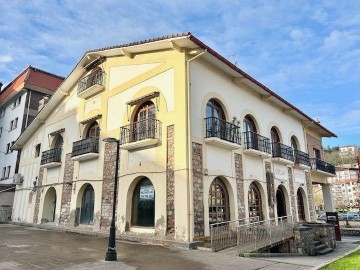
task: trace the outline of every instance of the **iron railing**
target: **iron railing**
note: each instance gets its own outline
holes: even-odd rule
[[[60,148],[55,148],[42,152],[41,161],[41,165],[42,165],[55,162],[61,162],[61,155],[62,149]]]
[[[241,140],[240,131],[240,127],[236,125],[218,118],[214,117],[207,117],[209,118],[205,118],[206,128],[206,138],[217,138],[230,142],[237,144],[240,144]]]
[[[222,222],[218,223],[214,223],[210,225],[210,230],[211,246],[213,253],[227,248],[232,247],[237,245],[238,238],[237,233],[237,226],[251,222],[259,221],[259,217],[253,217],[255,218],[238,219],[238,220]]]
[[[335,175],[335,166],[324,161],[316,158],[310,158],[311,168],[311,169],[315,170],[319,170],[325,172],[330,173]]]
[[[272,156],[275,157],[282,158],[287,160],[294,161],[293,149],[290,147],[281,143],[277,142],[273,142],[272,145]]]
[[[254,132],[250,131],[243,133],[244,138],[244,142],[243,142],[245,150],[246,149],[252,149],[260,151],[266,153],[271,154],[271,148],[270,139],[260,135]]]
[[[73,157],[90,153],[98,153],[99,151],[99,138],[92,137],[94,138],[89,138],[74,142],[73,144],[71,156]]]
[[[270,247],[280,242],[288,239],[293,237],[293,220],[292,216],[287,216],[283,217],[277,218],[267,220],[254,222],[249,224],[239,225],[237,228],[237,237],[238,254],[240,255],[246,253],[263,249]]]
[[[160,139],[161,137],[161,123],[159,120],[150,118],[151,119],[142,120],[120,128],[121,139],[120,140],[120,144],[125,144],[129,143],[143,140],[148,139]]]
[[[82,79],[78,82],[78,94],[80,94],[80,93],[94,85],[98,84],[99,85],[104,85],[105,72],[101,71],[97,71],[99,72],[92,73]]]
[[[310,163],[309,155],[306,153],[299,150],[294,150],[294,152],[295,164],[299,164],[300,166],[300,164],[305,165],[310,167],[311,166]]]

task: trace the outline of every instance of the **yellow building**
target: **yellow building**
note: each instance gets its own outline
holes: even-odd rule
[[[114,184],[117,143],[103,142],[103,138],[112,137],[119,140],[120,151],[116,225],[120,234],[149,234],[162,238],[191,241],[198,237],[209,235],[209,224],[225,221],[256,217],[266,219],[290,216],[296,221],[315,220],[311,186],[313,180],[326,186],[326,176],[333,174],[331,165],[321,161],[322,155],[321,138],[335,136],[334,134],[234,65],[189,33],[87,51],[45,107],[15,143],[15,149],[21,149],[20,172],[25,182],[17,186],[13,212],[14,221],[29,223],[45,223],[68,227],[82,227],[87,230],[106,230],[110,225]]]

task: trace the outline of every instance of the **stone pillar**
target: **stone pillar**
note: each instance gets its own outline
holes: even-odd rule
[[[309,172],[305,172],[306,182],[307,191],[308,201],[310,217],[311,221],[316,221],[315,216],[313,194],[312,185],[312,181],[311,181]]]
[[[327,184],[321,184],[323,194],[324,202],[324,207],[326,212],[333,212],[335,211],[335,207],[333,197],[331,185]]]
[[[175,219],[174,198],[175,194],[174,187],[174,125],[172,125],[167,127],[167,172],[166,176],[167,192],[167,226],[166,233],[169,234],[174,234],[175,230]]]
[[[292,168],[288,167],[288,175],[289,183],[290,195],[291,211],[292,211],[291,215],[293,216],[293,220],[296,221],[298,221],[297,210],[296,212],[297,204],[295,198],[294,184],[294,180],[292,172]],[[290,213],[286,214],[289,215],[290,215]]]
[[[245,206],[244,199],[245,201],[244,189],[243,170],[242,158],[242,154],[235,153],[235,173],[236,179],[237,193],[238,213],[238,219],[244,219],[245,217]]]
[[[65,159],[65,165],[64,174],[63,185],[61,201],[61,206],[59,222],[60,225],[69,225],[70,223],[70,205],[71,199],[72,185],[74,169],[74,162],[71,158],[71,153],[67,153]]]
[[[203,192],[203,162],[202,145],[197,143],[192,143],[192,163],[193,171],[192,169],[193,175],[193,195],[194,217],[194,237],[204,236],[204,215]]]
[[[114,187],[115,176],[116,156],[116,151],[117,143],[105,143],[104,159],[103,172],[102,195],[101,206],[101,210],[100,229],[106,229],[110,227],[112,218],[113,201]]]
[[[266,179],[267,187],[268,204],[269,216],[270,219],[275,218],[274,204],[275,198],[275,184],[274,175],[271,171],[271,163],[269,162],[265,162]]]
[[[37,181],[37,188],[36,192],[35,207],[34,212],[33,223],[37,223],[38,221],[38,217],[40,204],[40,200],[42,187],[42,182],[43,178],[44,168],[40,168],[39,173],[39,175]]]

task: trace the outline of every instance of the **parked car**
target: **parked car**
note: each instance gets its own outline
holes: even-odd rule
[[[347,214],[346,212],[346,216],[345,218],[350,220],[351,219],[360,219],[360,214],[357,212],[348,212]]]

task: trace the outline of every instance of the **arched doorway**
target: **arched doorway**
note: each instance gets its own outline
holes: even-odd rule
[[[132,202],[132,216],[131,223],[133,226],[150,227],[154,227],[155,211],[155,191],[152,183],[149,179],[145,177],[139,181],[135,188],[133,195]]]
[[[48,222],[54,222],[55,220],[56,203],[57,199],[56,195],[56,191],[54,187],[50,187],[46,193],[45,197],[44,198],[43,210],[42,217],[41,221],[45,223]]]
[[[227,189],[224,183],[219,177],[215,178],[211,184],[209,191],[209,224],[210,224],[227,221],[230,220],[229,196]]]
[[[286,202],[284,192],[282,187],[279,187],[276,192],[277,211],[277,216],[279,217],[283,217],[287,215],[286,212]]]
[[[248,203],[249,217],[250,219],[254,218],[254,219],[258,217],[259,220],[263,220],[262,203],[260,190],[259,189],[255,183],[251,183],[248,193]]]
[[[302,193],[300,189],[298,189],[297,194],[297,201],[298,217],[299,221],[304,221],[306,220],[305,215],[305,210],[303,197]]]
[[[94,190],[92,186],[93,185],[88,184],[84,191],[81,203],[80,224],[91,225],[93,225],[94,221]]]

